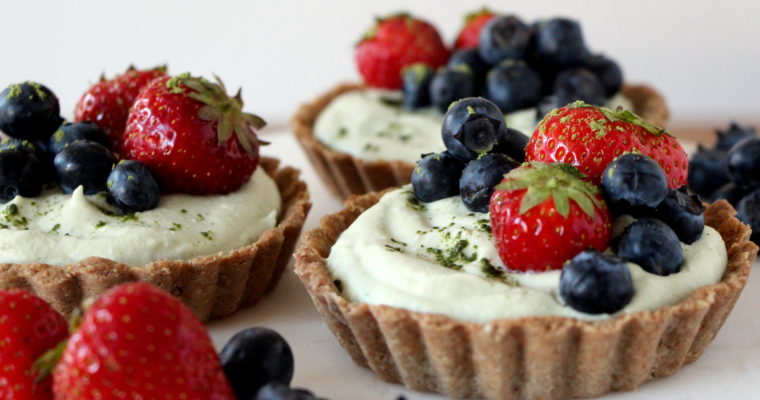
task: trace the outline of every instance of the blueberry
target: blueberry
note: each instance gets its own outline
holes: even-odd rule
[[[496,145],[492,151],[492,152],[504,154],[511,157],[516,161],[520,163],[525,162],[525,150],[530,137],[515,129],[511,128],[507,128],[506,138]]]
[[[719,188],[710,195],[707,199],[707,203],[713,203],[719,200],[726,200],[731,204],[735,206],[742,197],[744,197],[748,192],[732,182],[728,182]]]
[[[47,150],[54,155],[58,153],[71,143],[77,140],[87,140],[99,143],[106,147],[110,147],[110,143],[105,133],[93,122],[74,122],[76,123],[65,122],[53,133],[48,142]]]
[[[80,140],[72,143],[56,155],[54,159],[54,164],[61,188],[64,193],[72,193],[80,184],[84,189],[84,194],[91,195],[104,190],[107,179],[116,160],[111,151],[101,144],[84,140]]]
[[[294,361],[292,352],[286,340],[279,334],[271,329],[260,327],[252,327],[239,332],[232,337],[220,352],[220,358],[225,373],[238,399],[251,399],[265,384],[275,382],[287,387],[292,379],[294,370]],[[263,397],[260,399],[269,399],[269,397]]]
[[[432,79],[430,86],[430,96],[432,104],[438,108],[441,112],[446,112],[450,105],[457,100],[475,95],[475,80],[472,71],[465,65],[459,65],[453,68],[444,68],[439,70]]]
[[[462,161],[468,161],[474,159],[480,154],[488,152],[507,139],[507,128],[502,111],[494,103],[482,98],[465,98],[454,103],[445,114],[442,129],[442,136],[445,146],[453,156]]]
[[[602,54],[588,56],[584,62],[585,67],[595,75],[601,83],[605,91],[606,98],[610,98],[619,92],[623,84],[623,74],[621,69],[617,63],[603,55]]]
[[[463,170],[459,183],[459,190],[462,201],[468,210],[475,212],[487,213],[489,209],[489,202],[495,186],[503,180],[505,174],[520,165],[515,160],[503,154],[495,153],[491,153],[478,158],[470,162]]]
[[[697,151],[692,157],[689,163],[688,182],[690,189],[701,196],[708,196],[730,180],[726,167],[727,152],[725,150],[713,149],[707,149],[700,145]]]
[[[297,389],[291,388],[287,385],[279,382],[271,382],[266,384],[256,393],[255,397],[246,397],[255,400],[318,400],[311,391],[303,389]],[[243,397],[237,396],[238,399],[244,399]]]
[[[542,21],[534,25],[536,31],[533,43],[537,58],[545,62],[551,63],[564,66],[580,64],[588,55],[580,25],[577,21],[561,18],[555,18],[546,21]]]
[[[24,148],[16,149],[4,149],[0,151],[0,201],[5,202],[10,201],[18,195],[26,197],[33,197],[39,195],[46,180],[44,167],[37,157],[34,152]]]
[[[564,70],[558,74],[554,84],[554,91],[567,97],[572,101],[582,100],[588,104],[597,105],[599,106],[604,105],[606,99],[604,87],[597,77],[585,68],[571,68]]]
[[[108,175],[106,186],[107,188],[107,199],[109,203],[114,205],[122,214],[126,214],[153,209],[158,205],[160,194],[159,187],[151,172],[143,163],[133,160],[119,162]]]
[[[614,255],[601,253],[592,249],[588,249],[581,252],[564,265],[560,276],[559,293],[564,302],[577,311],[590,314],[612,314],[624,308],[634,296],[635,290],[631,274],[626,261]]]
[[[32,142],[25,140],[14,138],[7,138],[0,141],[0,151],[9,150],[24,150],[34,153],[42,168],[42,173],[41,178],[44,183],[52,182],[56,179],[54,170],[52,164],[52,155],[46,151],[46,145],[41,141],[36,141]]]
[[[732,122],[727,130],[723,131],[719,130],[716,131],[717,137],[717,142],[715,148],[721,150],[728,150],[736,144],[744,139],[756,137],[755,129],[751,127],[743,127],[734,122]]]
[[[425,155],[417,164],[413,171],[411,180],[414,194],[421,201],[426,202],[430,202],[453,196],[459,194],[459,179],[464,168],[464,164],[445,151],[437,154],[433,153]]]
[[[482,59],[493,66],[506,59],[519,59],[524,56],[529,45],[532,34],[532,29],[517,17],[511,16],[502,16],[491,19],[481,30],[479,37],[479,53]]]
[[[430,85],[434,74],[432,69],[424,63],[415,63],[408,67],[404,68],[402,72],[403,106],[408,109],[416,109],[431,106],[430,91]]]
[[[668,193],[667,178],[661,167],[652,159],[641,154],[633,153],[626,153],[616,158],[607,165],[602,175],[602,180],[601,184],[605,198],[612,209],[619,213],[629,213],[633,209],[641,207],[653,208],[659,205]]]
[[[457,51],[452,54],[447,65],[448,68],[454,68],[459,65],[466,65],[473,73],[476,85],[476,89],[482,88],[484,83],[485,77],[491,66],[481,58],[476,48],[470,48]]]
[[[13,150],[20,150],[27,151],[33,153],[37,155],[40,151],[36,145],[28,140],[24,140],[11,137],[10,138],[6,138],[0,141],[0,151]]]
[[[705,208],[698,196],[689,194],[680,190],[670,189],[667,195],[657,207],[654,215],[658,219],[666,223],[676,234],[681,242],[688,244],[692,243],[700,238],[704,228],[704,212]]]
[[[750,226],[752,231],[750,239],[756,243],[760,243],[760,189],[756,189],[743,197],[736,205],[737,214],[737,218],[744,223]]]
[[[568,96],[562,93],[555,93],[550,95],[543,97],[540,101],[537,106],[537,120],[541,120],[549,113],[553,110],[563,107],[573,102],[573,100]]]
[[[684,261],[684,256],[677,234],[665,223],[655,218],[643,218],[636,221],[627,227],[623,234],[617,240],[617,255],[640,266],[645,270],[651,273],[664,276],[679,272]]]
[[[741,141],[735,145],[729,150],[726,162],[729,175],[736,184],[745,189],[751,189],[760,186],[760,138],[749,138]]]
[[[58,98],[46,87],[38,83],[28,81],[18,84],[12,84],[0,92],[0,129],[9,136],[28,140],[47,139],[63,121],[59,114],[60,110]]]
[[[485,97],[493,102],[500,108],[503,113],[508,113],[536,106],[541,98],[541,79],[539,75],[522,62],[506,61],[493,68],[487,75],[485,89]]]

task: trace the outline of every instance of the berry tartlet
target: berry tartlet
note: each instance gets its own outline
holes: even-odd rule
[[[587,50],[579,23],[563,18],[554,18],[528,25],[515,16],[493,14],[486,10],[471,16],[458,38],[454,49],[450,52],[433,25],[406,14],[394,15],[378,21],[358,43],[355,55],[357,67],[365,82],[358,84],[341,84],[301,107],[292,119],[294,133],[319,175],[332,191],[341,198],[409,183],[409,177],[418,154],[443,150],[438,137],[444,112],[453,101],[469,96],[482,96],[496,103],[504,113],[509,127],[524,134],[524,142],[547,111],[578,100],[611,108],[622,106],[661,126],[665,124],[669,114],[664,98],[649,86],[624,84],[621,70],[613,60]]]
[[[348,198],[344,210],[324,218],[319,227],[305,234],[296,255],[296,271],[331,331],[357,364],[372,369],[380,378],[422,391],[438,392],[454,398],[481,398],[498,399],[595,397],[611,391],[634,389],[650,379],[666,376],[699,357],[724,323],[746,282],[758,247],[749,241],[750,229],[734,218],[735,210],[724,200],[705,207],[698,198],[685,192],[688,162],[681,146],[665,131],[626,110],[612,110],[577,102],[549,112],[537,127],[525,149],[522,164],[509,155],[511,138],[499,108],[483,98],[465,98],[454,103],[447,111],[442,130],[446,151],[425,155],[415,166],[410,185]]]
[[[0,144],[0,187],[4,204],[0,209],[0,287],[29,289],[67,316],[86,298],[93,297],[124,281],[144,281],[155,284],[183,301],[203,321],[228,316],[240,308],[255,303],[278,282],[289,260],[310,206],[308,192],[296,169],[280,166],[279,160],[259,156],[259,141],[255,132],[265,124],[259,117],[244,112],[240,95],[228,96],[222,83],[184,74],[171,77],[162,69],[140,71],[132,69],[113,80],[102,80],[85,93],[75,110],[76,121],[61,123],[56,96],[42,85],[28,82],[11,86],[0,94],[3,118],[0,128],[11,137]]]

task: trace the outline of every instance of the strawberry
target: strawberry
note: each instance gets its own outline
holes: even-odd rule
[[[401,72],[404,67],[417,63],[423,63],[434,69],[444,65],[448,60],[449,52],[435,27],[424,21],[414,18],[407,14],[401,14],[382,19],[378,19],[376,23],[365,35],[356,47],[355,58],[359,71],[368,85],[379,88],[394,89],[400,89],[402,85]]]
[[[203,195],[232,192],[248,180],[259,163],[258,140],[254,130],[264,126],[264,121],[256,115],[244,113],[240,90],[235,97],[229,97],[223,84],[218,78],[216,83],[185,74],[170,78],[159,78],[148,84],[137,98],[129,115],[121,151],[125,157],[143,162],[153,172],[164,192],[179,192]]]
[[[37,358],[66,339],[68,332],[67,324],[63,317],[43,300],[24,290],[13,289],[8,291],[0,291],[0,400],[40,400],[52,398],[51,380],[48,376],[36,383],[40,376],[34,365]]]
[[[465,22],[456,39],[455,44],[455,50],[474,48],[477,48],[479,44],[479,37],[482,27],[494,17],[497,15],[486,8],[484,8],[479,11],[468,14],[465,18]]]
[[[526,148],[526,161],[565,162],[575,166],[595,184],[599,184],[602,172],[610,161],[625,152],[638,152],[657,161],[667,175],[669,188],[679,188],[687,183],[688,167],[688,159],[686,153],[676,139],[663,129],[648,123],[632,112],[620,109],[614,111],[603,107],[592,106],[581,102],[576,102],[548,113],[537,127]]]
[[[166,76],[166,66],[143,70],[139,70],[131,67],[124,73],[110,80],[101,77],[100,81],[88,89],[80,99],[75,108],[75,122],[90,121],[96,123],[107,135],[113,146],[114,150],[118,151],[123,133],[125,128],[129,110],[140,91],[147,83],[156,78]]]
[[[122,398],[139,399],[235,399],[211,341],[202,323],[179,301],[155,286],[145,283],[127,283],[111,289],[95,301],[86,311],[79,327],[69,340],[61,358],[53,373],[53,391],[57,400]]]
[[[602,251],[607,247],[611,232],[611,215],[597,187],[582,179],[584,175],[570,165],[558,163],[554,164],[531,162],[509,172],[495,190],[491,198],[489,208],[492,231],[500,257],[508,269],[524,271],[541,271],[561,268],[565,262],[587,248],[593,248]]]

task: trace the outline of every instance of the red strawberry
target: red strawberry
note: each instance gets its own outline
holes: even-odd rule
[[[374,87],[390,89],[400,89],[402,84],[401,72],[404,67],[417,63],[423,63],[434,69],[444,65],[450,54],[435,27],[428,23],[405,14],[400,14],[383,19],[379,19],[370,31],[365,35],[356,48],[355,57],[359,71],[367,84]]]
[[[554,164],[531,162],[509,172],[502,183],[497,185],[491,198],[489,207],[492,231],[500,257],[508,269],[524,271],[541,271],[561,268],[565,262],[589,247],[602,251],[607,247],[611,233],[610,213],[597,187],[583,180],[583,175],[573,167],[566,164]]]
[[[79,400],[117,398],[144,399],[194,399],[233,400],[234,396],[221,367],[219,358],[203,325],[182,303],[160,289],[147,283],[128,283],[110,290],[95,301],[85,313],[78,329],[71,337],[54,372],[53,389],[57,400],[72,399]]]
[[[124,74],[118,76],[111,80],[107,80],[102,77],[100,81],[88,89],[80,99],[75,108],[75,121],[91,121],[96,123],[108,136],[115,150],[119,149],[122,136],[125,128],[129,110],[140,91],[147,83],[158,77],[166,76],[166,66],[145,70],[138,70],[131,66]]]
[[[158,180],[164,192],[181,192],[195,194],[214,194],[234,191],[249,179],[259,162],[258,141],[254,130],[264,126],[264,121],[256,115],[243,113],[243,103],[239,92],[235,97],[229,97],[221,81],[215,83],[183,73],[177,77],[156,79],[146,86],[136,100],[130,113],[122,147],[123,157],[141,161],[149,167]]]
[[[38,373],[34,367],[35,361],[47,351],[53,348],[68,336],[68,326],[63,317],[43,300],[28,292],[21,290],[11,290],[9,291],[0,291],[0,400],[40,400],[52,398],[51,380],[48,376],[37,384]]]
[[[455,49],[460,50],[460,49],[477,48],[479,44],[479,37],[482,27],[496,15],[486,8],[484,8],[479,11],[468,14],[465,18],[465,23],[457,37],[455,44]]]
[[[625,152],[636,151],[657,161],[667,175],[669,187],[678,188],[687,183],[688,165],[687,155],[676,139],[666,131],[645,121],[630,111],[620,109],[614,111],[606,108],[588,105],[582,102],[576,102],[548,113],[537,127],[526,148],[526,161],[565,162],[575,166],[595,184],[599,184],[602,173],[608,163]]]

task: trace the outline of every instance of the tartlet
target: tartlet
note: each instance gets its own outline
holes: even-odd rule
[[[260,166],[275,181],[282,197],[282,211],[275,227],[266,231],[254,242],[228,252],[205,255],[186,260],[158,260],[139,266],[128,266],[106,258],[90,257],[71,265],[59,266],[39,263],[29,264],[0,263],[0,289],[22,288],[34,293],[45,300],[61,313],[68,315],[80,305],[84,299],[100,295],[110,288],[124,282],[133,281],[144,281],[157,285],[181,300],[203,321],[207,321],[227,316],[244,307],[254,304],[276,285],[287,266],[311,205],[306,185],[299,177],[299,170],[289,167],[280,167],[278,159],[262,157]]]
[[[316,138],[314,132],[314,126],[321,112],[336,98],[342,94],[355,90],[363,90],[365,86],[358,84],[345,83],[338,85],[312,101],[301,106],[297,111],[291,121],[293,132],[317,173],[333,194],[344,200],[352,194],[363,194],[409,183],[414,164],[397,160],[364,160],[344,152],[333,150]],[[660,126],[665,126],[669,116],[667,105],[662,95],[654,89],[645,85],[624,85],[621,92],[633,105],[633,111],[644,119]],[[424,148],[419,152],[425,152]]]
[[[599,321],[585,321],[572,318],[544,316],[495,320],[484,323],[463,322],[443,315],[419,313],[396,307],[351,302],[345,299],[328,271],[325,260],[338,237],[362,212],[376,203],[385,192],[349,197],[342,211],[324,218],[319,227],[305,234],[296,255],[296,272],[328,326],[356,364],[369,368],[384,381],[399,383],[416,390],[441,393],[454,398],[520,399],[525,398],[558,399],[572,397],[592,397],[616,390],[631,390],[652,379],[673,374],[683,365],[697,360],[728,317],[746,282],[758,249],[749,239],[750,229],[734,217],[735,211],[727,202],[721,201],[709,206],[705,212],[705,223],[718,231],[726,243],[728,262],[725,274],[718,283],[701,287],[680,303],[655,310],[630,313]]]

